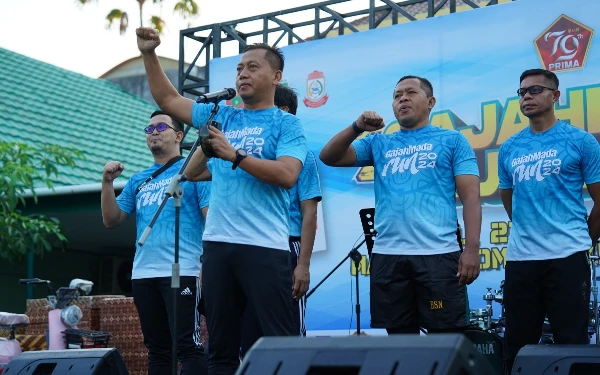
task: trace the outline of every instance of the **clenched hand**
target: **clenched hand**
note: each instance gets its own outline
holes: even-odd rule
[[[158,32],[154,29],[141,27],[136,29],[137,40],[138,48],[142,53],[147,52],[151,52],[155,50],[159,46],[161,42]]]

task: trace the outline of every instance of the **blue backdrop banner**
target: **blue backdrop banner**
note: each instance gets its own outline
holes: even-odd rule
[[[431,114],[431,124],[457,130],[466,136],[477,155],[480,170],[483,213],[480,254],[482,260],[480,277],[468,288],[471,309],[484,308],[487,288],[498,289],[503,278],[506,246],[511,224],[499,201],[497,167],[499,147],[511,136],[528,125],[528,119],[521,114],[516,92],[519,87],[519,76],[525,69],[545,68],[555,72],[560,80],[561,99],[556,106],[557,117],[600,137],[600,45],[592,30],[600,26],[600,2],[580,0],[515,1],[514,2],[357,33],[287,46],[282,49],[286,58],[284,82],[297,90],[299,98],[298,116],[302,120],[310,148],[317,157],[322,147],[335,134],[352,123],[365,110],[377,111],[386,121],[385,133],[396,132],[399,128],[392,111],[392,93],[399,78],[405,75],[423,76],[432,82],[437,103]],[[311,286],[315,285],[346,256],[352,247],[361,240],[363,231],[358,210],[374,207],[373,168],[333,168],[323,165],[319,159],[318,164],[323,193],[318,216],[318,234],[311,266]],[[353,274],[360,272],[361,329],[370,329],[369,288],[369,265],[366,245],[359,249],[364,256],[358,270],[348,261],[321,285],[308,300],[306,321],[308,330],[340,330],[340,335],[355,331],[354,303],[356,299]],[[212,60],[210,67],[210,91],[235,86],[236,67],[240,56]],[[462,209],[457,199],[458,216],[462,226]],[[494,315],[498,315],[501,306],[494,304]],[[228,105],[241,105],[237,97]],[[586,196],[588,212],[593,204]]]

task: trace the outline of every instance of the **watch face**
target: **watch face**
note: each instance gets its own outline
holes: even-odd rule
[[[247,155],[247,151],[244,149],[238,149],[237,151],[238,155],[242,157],[246,157]]]

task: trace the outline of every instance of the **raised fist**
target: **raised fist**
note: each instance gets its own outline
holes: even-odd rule
[[[161,42],[158,32],[154,29],[141,27],[136,29],[137,41],[138,47],[141,52],[151,52],[155,50],[155,48],[159,46]]]
[[[385,123],[383,118],[374,111],[366,111],[360,115],[356,122],[359,129],[369,132],[377,131],[385,127]]]
[[[109,161],[105,166],[103,172],[103,181],[107,182],[111,182],[119,176],[120,176],[123,170],[124,170],[124,166],[119,162],[115,161]]]

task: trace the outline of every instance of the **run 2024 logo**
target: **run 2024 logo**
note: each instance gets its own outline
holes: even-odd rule
[[[593,36],[593,29],[563,14],[557,19],[533,41],[539,56],[544,69],[555,72],[555,73],[580,69],[584,67],[588,52]]]

